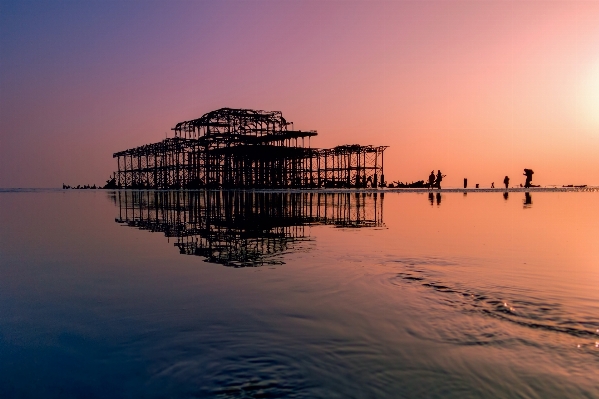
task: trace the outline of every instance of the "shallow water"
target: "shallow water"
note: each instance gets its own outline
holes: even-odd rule
[[[599,217],[599,191],[590,189],[518,192],[445,192],[429,197],[428,192],[378,193],[259,192],[47,191],[0,191],[0,397],[84,397],[113,398],[206,397],[263,398],[267,397],[346,398],[449,397],[562,398],[599,397]]]

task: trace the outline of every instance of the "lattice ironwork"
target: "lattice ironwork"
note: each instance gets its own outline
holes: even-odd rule
[[[197,119],[178,123],[173,129],[176,137],[115,153],[112,157],[117,158],[117,171],[115,175],[115,185],[119,188],[143,188],[164,189],[214,187],[231,188],[247,187],[268,188],[366,187],[378,187],[384,185],[383,154],[387,146],[342,145],[329,149],[310,148],[310,138],[317,135],[316,130],[306,131],[287,129],[293,122],[287,122],[280,112],[223,108],[208,113]]]

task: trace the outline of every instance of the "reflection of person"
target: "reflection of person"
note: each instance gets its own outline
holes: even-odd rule
[[[434,197],[432,192],[429,192],[428,198],[431,204],[432,207],[434,204]]]
[[[437,192],[436,197],[436,201],[437,205],[440,205],[441,201],[441,193],[439,192]]]
[[[506,200],[508,200],[509,196],[509,194],[506,190],[503,194],[503,198]]]
[[[503,181],[506,189],[508,189],[509,185],[509,182],[510,180],[508,176],[505,176],[504,180]]]
[[[529,169],[524,169],[524,171],[523,175],[527,176],[526,177],[525,188],[527,188],[531,187],[532,177],[533,173],[534,174],[533,170]]]
[[[441,171],[439,169],[436,177],[435,184],[436,188],[441,189],[441,183],[443,179],[446,175],[442,175]]]
[[[429,176],[429,188],[433,188],[435,181],[435,177],[434,170],[432,170]]]
[[[524,208],[525,207],[530,207],[528,206],[532,205],[532,201],[531,196],[529,192],[525,192]]]

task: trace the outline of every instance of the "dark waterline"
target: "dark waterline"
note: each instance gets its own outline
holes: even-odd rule
[[[597,190],[532,190],[527,194],[519,190],[472,193],[461,190],[407,192],[325,191],[292,192],[178,191],[0,191],[0,221],[3,228],[0,245],[0,397],[359,397],[519,397],[526,398],[599,397],[596,369],[599,364],[599,263]]]

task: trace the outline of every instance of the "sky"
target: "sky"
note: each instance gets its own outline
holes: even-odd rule
[[[178,122],[195,118],[220,107],[278,110],[298,129],[319,131],[311,146],[330,147],[343,144],[388,145],[385,155],[385,177],[388,182],[425,180],[432,169],[442,170],[446,187],[460,187],[465,177],[471,185],[500,185],[507,174],[514,184],[524,183],[523,168],[533,168],[535,185],[599,184],[599,1],[196,1],[0,1],[0,187],[59,187],[63,184],[103,184],[116,167],[114,152],[164,139]]]

